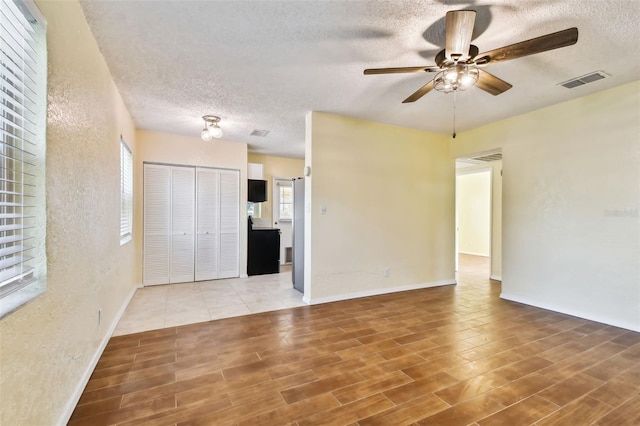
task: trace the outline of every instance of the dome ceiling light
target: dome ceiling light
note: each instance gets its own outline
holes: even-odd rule
[[[219,127],[220,117],[211,115],[205,115],[202,117],[204,121],[204,127],[201,133],[201,139],[204,141],[209,141],[214,138],[218,138],[222,137],[223,133],[221,128]]]

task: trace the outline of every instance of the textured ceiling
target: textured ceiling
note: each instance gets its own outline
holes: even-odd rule
[[[433,91],[411,105],[400,102],[432,78],[433,74],[362,75],[365,68],[431,65],[435,54],[444,46],[444,14],[449,10],[470,9],[478,11],[472,43],[482,52],[574,26],[579,29],[579,41],[573,46],[488,66],[486,70],[514,85],[512,89],[495,97],[474,87],[457,96],[457,129],[461,131],[640,79],[640,0],[523,1],[358,1],[80,1],[88,22],[138,128],[198,137],[203,124],[201,116],[207,114],[220,115],[225,140],[249,143],[250,151],[264,154],[304,157],[304,115],[312,109],[445,134],[451,132],[453,95]],[[569,90],[556,84],[601,69],[612,77]],[[267,137],[249,136],[254,129],[270,130]]]

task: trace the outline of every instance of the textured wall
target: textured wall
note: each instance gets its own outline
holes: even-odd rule
[[[142,284],[143,202],[143,163],[148,162],[234,169],[240,170],[240,275],[246,275],[247,245],[246,207],[247,197],[247,145],[243,143],[230,142],[222,139],[215,139],[207,142],[200,139],[200,128],[194,128],[194,136],[190,137],[172,134],[138,130],[136,136],[138,148],[137,155],[134,159],[135,176],[134,191],[134,205],[135,209],[134,228],[134,234],[136,238],[137,282]]]
[[[132,122],[88,27],[77,2],[51,2],[39,1],[38,5],[48,22],[48,102],[46,175],[47,195],[47,225],[48,285],[46,293],[0,321],[1,345],[1,425],[51,425],[66,421],[65,413],[110,326],[134,286],[134,244],[119,245],[119,216],[120,212],[119,179],[119,139],[121,133],[135,154],[135,136]],[[98,309],[104,310],[102,324],[98,324]]]
[[[317,300],[342,298],[364,293],[393,291],[406,286],[452,283],[454,279],[454,208],[455,174],[454,161],[449,158],[449,137],[324,113],[313,112],[307,126],[308,135],[305,161],[311,168],[311,177],[305,181],[307,204],[306,222],[311,224],[312,231],[305,247],[305,299]],[[384,277],[384,267],[389,267],[390,277]],[[326,214],[321,213],[322,206],[326,206]]]
[[[503,147],[503,297],[521,302],[635,330],[640,330],[640,170],[640,81],[632,83],[461,133],[453,144],[453,157]]]

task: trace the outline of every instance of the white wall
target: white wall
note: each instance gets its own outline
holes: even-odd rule
[[[305,299],[313,303],[449,283],[454,283],[454,211],[455,171],[454,162],[449,156],[449,137],[324,113],[314,112],[307,115],[306,165],[311,166],[311,177],[305,180],[308,203],[306,216],[305,251]],[[384,268],[389,268],[390,276],[384,277]],[[326,207],[326,215],[321,212],[322,206]]]
[[[457,172],[456,179],[456,205],[458,233],[458,252],[461,253],[489,257],[491,249],[491,170],[472,172]]]
[[[460,134],[454,143],[452,154],[454,158],[475,152],[503,147],[503,298],[514,300],[630,329],[640,330],[640,172],[640,81],[622,86],[502,121]]]
[[[46,170],[47,226],[47,288],[45,293],[0,320],[1,349],[0,354],[0,425],[50,425],[66,423],[113,328],[120,312],[135,289],[134,241],[120,246],[120,134],[125,139],[136,157],[136,143],[133,123],[112,79],[108,68],[89,29],[79,4],[75,1],[63,2],[37,1],[38,6],[48,22],[48,92]],[[97,322],[100,308],[102,312],[102,323]]]

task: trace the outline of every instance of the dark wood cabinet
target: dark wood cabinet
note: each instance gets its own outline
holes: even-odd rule
[[[279,273],[280,257],[280,229],[251,229],[250,225],[248,233],[248,249],[247,270],[248,276],[275,273]]]

